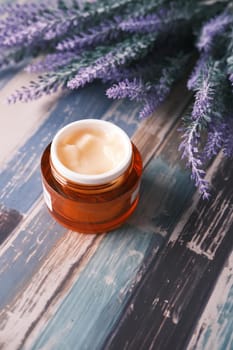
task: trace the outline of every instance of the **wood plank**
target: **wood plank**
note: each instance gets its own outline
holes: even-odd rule
[[[2,244],[2,243],[15,228],[18,225],[22,218],[22,215],[17,211],[13,209],[8,209],[0,205],[0,244]]]
[[[233,217],[232,206],[233,194],[231,190],[233,179],[233,174],[230,162],[224,161],[219,157],[209,170],[209,176],[213,176],[213,185],[216,192],[208,203],[195,196],[193,202],[175,229],[166,247],[161,253],[158,260],[157,254],[154,254],[152,245],[148,260],[144,261],[144,269],[145,273],[139,284],[135,288],[122,314],[105,344],[104,349],[115,349],[171,349],[175,345],[177,350],[185,348],[195,325],[206,303],[220,273],[233,246]],[[193,240],[198,241],[203,239],[203,244],[199,245],[197,251]]]
[[[43,264],[36,274],[32,278],[31,283],[17,298],[14,303],[14,307],[8,307],[0,313],[1,324],[0,333],[0,348],[8,348],[15,349],[19,348],[21,343],[33,327],[38,318],[45,313],[49,305],[67,291],[72,274],[76,273],[80,269],[79,265],[87,259],[89,253],[93,253],[101,236],[89,235],[79,235],[73,232],[69,232],[62,236],[60,243],[63,248],[62,255],[60,249],[55,245],[52,249],[48,258],[45,259]],[[52,301],[50,299],[52,295]]]
[[[20,291],[40,265],[42,260],[56,243],[58,239],[67,231],[52,219],[44,205],[42,196],[30,212],[30,217],[25,216],[13,233],[13,235],[3,242],[0,248],[0,278],[1,282],[0,295],[0,308],[2,308],[9,303],[12,298],[18,293],[20,294]]]
[[[6,332],[7,324],[14,324],[13,330],[14,328],[15,332],[11,330],[12,338],[12,342],[17,340],[22,341],[28,337],[29,342],[32,337],[33,327],[37,327],[34,331],[34,339],[37,335],[37,329],[41,329],[47,321],[48,315],[43,310],[45,304],[47,311],[50,315],[55,312],[60,303],[64,297],[64,293],[71,288],[71,284],[75,283],[79,276],[79,270],[74,273],[66,282],[67,286],[64,285],[62,281],[62,276],[69,275],[69,270],[65,264],[64,269],[60,276],[57,276],[57,282],[55,289],[58,288],[61,292],[58,297],[54,298],[54,288],[50,290],[51,286],[51,283],[47,283],[49,275],[46,267],[51,258],[49,254],[48,259],[44,257],[41,261],[41,265],[39,266],[39,270],[35,274],[35,278],[38,278],[38,281],[41,281],[41,295],[39,292],[40,298],[38,299],[28,298],[22,299],[25,304],[22,308],[22,303],[19,302],[20,296],[16,296],[9,304],[7,309],[3,309],[2,320],[6,317],[9,323],[3,325]],[[157,164],[157,171],[153,172],[148,170],[148,174],[151,174],[147,180],[144,180],[148,183],[143,186],[149,190],[147,190],[150,194],[151,185],[155,179],[158,171],[158,176],[157,180],[161,181],[160,177],[162,172],[166,173],[165,174],[165,183],[164,187],[168,186],[167,185],[166,179],[166,174],[168,170],[168,165],[161,160],[159,160]],[[19,308],[16,314],[20,314],[23,309],[27,314],[27,310],[31,309],[31,318],[23,318],[26,320],[28,319],[22,327],[20,325],[21,332],[20,336],[16,331],[17,327],[16,326],[12,319],[14,318],[14,310],[15,312],[19,306]],[[148,217],[146,222],[139,224],[141,225],[140,232],[146,230],[148,236],[148,240],[147,244],[149,244],[152,235],[153,239],[158,238],[158,236],[151,229],[152,225],[149,222],[150,218]],[[23,289],[21,286],[21,292],[26,296],[28,292],[32,296],[31,291],[33,290],[34,278],[28,285],[27,283]],[[56,250],[58,255],[63,256],[64,246],[67,242],[63,243],[62,239],[56,244]],[[163,190],[158,197],[158,202],[156,202],[156,206],[159,208],[160,205],[159,200],[164,198],[168,201],[168,197],[164,196]],[[111,117],[119,118],[123,110],[121,110],[120,114],[114,111],[111,115],[111,110],[107,112]],[[140,265],[140,259],[136,259],[136,260],[132,268],[133,273],[137,273],[133,270],[137,270],[137,266]],[[130,121],[130,125],[131,131],[137,124],[133,117],[132,124]],[[134,253],[139,255],[142,258],[146,248],[142,244],[142,253]],[[180,177],[182,182],[179,182],[179,187],[185,178],[188,179],[188,174]],[[119,232],[112,235],[117,242],[119,237]],[[103,256],[104,245],[102,250],[98,249],[99,257]],[[132,234],[128,233],[125,239],[132,239]],[[87,259],[85,259],[85,266],[91,257],[90,252]],[[134,223],[133,226],[131,227],[129,232],[134,232],[135,230]],[[112,254],[112,248],[111,243],[106,243],[109,248],[109,244],[110,244],[111,248],[108,252]],[[191,192],[183,199],[187,200],[187,197],[189,197],[193,190],[193,186]],[[164,236],[165,236],[164,232],[162,231],[159,232],[159,242],[160,240],[160,233]],[[163,127],[166,128],[170,128],[172,124],[168,124]],[[105,239],[109,242],[110,236],[111,235],[107,235]],[[50,265],[54,265],[54,270],[55,272],[57,267],[54,262]],[[160,133],[160,122],[158,125],[158,130]],[[122,108],[122,103],[116,109]],[[72,243],[70,246],[70,252],[72,252]],[[49,274],[53,274],[53,269],[51,269]],[[122,120],[127,120],[128,116],[127,114],[124,119]],[[170,177],[168,183],[172,183]],[[27,236],[27,230],[23,233]],[[33,304],[35,306],[32,308],[29,306]],[[20,318],[18,318],[16,323],[20,321]],[[124,235],[120,234],[123,240]],[[62,288],[58,287],[61,283]],[[106,115],[102,118],[106,119]],[[145,129],[141,128],[142,132]],[[160,142],[164,141],[161,138]],[[152,231],[155,234],[151,235]],[[23,312],[20,316],[23,317]],[[42,268],[43,273],[40,272]],[[4,332],[3,333],[8,334],[10,333]],[[96,248],[93,251],[94,254]],[[175,116],[175,109],[174,111],[173,110]],[[191,183],[187,180],[189,184]],[[125,230],[128,232],[128,229]],[[178,172],[180,173],[180,169]],[[148,202],[146,199],[146,203]],[[8,311],[12,310],[12,312]],[[138,236],[141,237],[142,235]],[[127,240],[126,245],[127,247]],[[16,332],[17,334],[13,333]],[[148,213],[149,216],[149,210]],[[51,232],[52,235],[52,229]]]
[[[213,292],[198,323],[188,347],[189,350],[201,349],[210,350],[229,350],[233,349],[233,298],[233,275],[232,271],[233,261],[233,254],[232,252],[216,284]]]

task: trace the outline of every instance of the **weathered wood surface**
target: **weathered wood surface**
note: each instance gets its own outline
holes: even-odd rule
[[[0,329],[0,349],[6,350],[23,349],[89,349],[164,349],[233,349],[233,325],[232,321],[233,299],[232,249],[233,245],[233,210],[232,191],[233,175],[230,161],[223,161],[221,153],[209,168],[207,174],[215,189],[213,196],[209,202],[201,201],[190,179],[190,175],[181,162],[178,151],[180,118],[190,101],[190,96],[181,82],[163,106],[148,120],[138,120],[138,106],[126,101],[113,103],[104,96],[105,87],[97,84],[64,96],[54,95],[30,104],[18,104],[14,106],[0,105],[1,141],[0,166]],[[142,153],[144,166],[140,203],[135,213],[123,227],[109,234],[95,235],[85,235],[68,231],[55,222],[49,215],[43,201],[39,168],[41,153],[59,128],[72,121],[85,117],[93,117],[113,121],[124,129],[132,138]],[[2,102],[12,89],[32,78],[19,71],[5,74],[0,82],[0,99]]]

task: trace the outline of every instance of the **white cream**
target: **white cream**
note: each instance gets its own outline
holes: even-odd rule
[[[60,174],[72,181],[83,184],[102,184],[111,181],[124,172],[129,166],[132,160],[132,145],[130,140],[126,133],[116,125],[106,121],[94,119],[84,119],[67,125],[56,134],[51,145],[50,157],[53,165]]]
[[[105,131],[101,129],[96,129],[88,127],[81,130],[75,130],[63,138],[61,138],[57,145],[57,154],[61,162],[70,170],[82,174],[93,175],[101,174],[111,170],[118,165],[120,161],[124,158],[125,149],[118,134],[113,131]]]

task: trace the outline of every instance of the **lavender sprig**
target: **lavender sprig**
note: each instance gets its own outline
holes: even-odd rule
[[[166,3],[165,0],[165,5],[156,11],[156,13],[151,14],[150,11],[139,16],[132,16],[127,19],[122,21],[119,25],[120,29],[127,32],[134,33],[142,33],[161,32],[159,31],[166,32],[171,31],[172,25],[176,25],[180,22],[184,21],[185,22],[189,21],[193,18],[196,18],[197,13],[201,14],[201,7],[195,7],[191,4],[181,0],[176,2],[176,5],[173,1]]]
[[[75,77],[70,80],[67,85],[69,89],[75,89],[85,85],[87,83],[92,82],[95,78],[100,78],[106,74],[110,68],[126,64],[141,57],[145,56],[150,49],[153,44],[155,39],[154,35],[147,34],[143,36],[135,36],[131,38],[125,40],[114,47],[110,49],[108,53],[97,60],[93,64],[79,70]]]
[[[20,89],[15,91],[11,96],[9,96],[7,100],[9,104],[13,104],[17,101],[27,102],[38,99],[44,95],[49,94],[55,93],[58,89],[58,88],[62,86],[62,81],[56,78],[58,77],[55,76],[49,75],[47,76],[39,77],[37,82],[31,81],[33,82],[30,82],[29,86],[24,86]]]
[[[206,143],[203,152],[203,159],[211,159],[218,154],[218,153],[223,146],[225,142],[226,138],[225,139],[226,129],[226,123],[222,121],[223,122],[218,121],[216,124],[216,122],[212,122],[209,127],[208,132],[207,142]]]
[[[60,67],[64,66],[68,64],[72,61],[74,60],[78,60],[79,56],[77,52],[71,52],[67,51],[69,52],[48,54],[43,60],[39,60],[38,62],[30,64],[31,65],[27,66],[25,70],[30,73],[40,73],[47,72],[55,70]]]
[[[75,61],[64,67],[57,68],[56,71],[47,73],[43,75],[39,76],[37,81],[32,81],[28,87],[23,87],[15,91],[8,99],[8,103],[12,104],[18,101],[26,102],[37,99],[46,94],[49,94],[58,90],[58,87],[65,88],[67,83],[71,78],[78,70],[91,62],[102,55],[102,51],[98,51],[92,53],[88,52],[81,55],[79,60]]]
[[[233,157],[233,137],[232,139],[233,131],[233,120],[232,115],[228,115],[220,121],[218,120],[214,122],[214,121],[211,123],[208,131],[208,135],[206,144],[203,151],[203,159],[210,159],[217,155],[220,150],[222,149],[225,156],[231,158]]]
[[[80,11],[74,7],[66,10],[57,8],[53,6],[37,6],[33,3],[28,4],[28,6],[23,5],[19,6],[15,6],[14,17],[16,16],[15,12],[19,10],[19,22],[15,25],[10,14],[2,23],[2,33],[0,36],[0,45],[9,47],[20,45],[22,44],[24,39],[26,38],[26,45],[30,44],[38,37],[45,40],[53,40],[66,34],[70,30],[75,28],[80,29],[85,24],[95,23],[99,21],[104,17],[105,18],[111,17],[121,11],[127,9],[127,7],[132,8],[133,4],[133,0],[118,0],[117,2],[111,3],[105,3],[98,7],[95,3],[90,5],[87,12],[87,10]],[[15,38],[13,34],[17,34]]]
[[[160,69],[154,71],[154,76],[152,70],[151,74],[151,78],[154,78],[149,81],[142,81],[147,77],[142,75],[138,78],[136,77],[130,81],[127,79],[121,81],[117,84],[115,84],[106,92],[108,97],[116,99],[129,97],[129,99],[143,102],[143,107],[140,113],[140,117],[145,118],[152,114],[159,105],[163,102],[170,92],[172,85],[183,75],[179,69],[181,65],[187,64],[190,58],[190,55],[184,55],[180,53],[177,57],[166,57],[165,61],[168,65],[163,62],[162,68],[160,62]]]
[[[131,18],[120,23],[119,22],[119,27],[121,30],[133,33],[149,33],[153,31],[160,31],[164,26],[164,22],[162,16],[159,14],[149,14],[149,15],[137,18]],[[163,17],[167,16],[167,11],[163,11]],[[162,11],[159,12],[162,13]]]
[[[141,79],[134,78],[132,82],[127,79],[121,81],[117,84],[114,84],[111,88],[107,89],[106,94],[109,98],[117,99],[128,98],[131,100],[142,101],[145,97],[147,93],[151,88],[151,84],[144,84]]]
[[[161,104],[165,100],[169,94],[174,83],[181,78],[183,74],[178,67],[187,65],[190,59],[190,55],[184,55],[180,53],[177,57],[167,58],[167,65],[162,69],[161,74],[157,82],[153,86],[145,97],[144,101],[144,105],[140,113],[140,118],[145,118],[151,115]]]
[[[201,157],[199,153],[198,145],[200,144],[201,134],[203,130],[208,128],[208,123],[215,117],[220,115],[213,113],[213,105],[217,106],[219,100],[216,95],[220,93],[223,84],[222,77],[222,69],[221,62],[210,60],[203,62],[202,70],[202,74],[199,79],[196,79],[196,83],[194,85],[195,90],[196,90],[194,106],[191,115],[185,120],[186,126],[181,130],[185,133],[182,136],[183,140],[180,145],[179,150],[182,151],[182,158],[187,158],[187,166],[191,168],[191,176],[194,181],[196,186],[198,187],[203,198],[208,198],[210,194],[208,182],[204,179],[205,175],[205,171],[204,171]]]
[[[19,47],[26,46],[32,44],[35,40],[39,39],[40,40],[41,33],[42,33],[46,30],[47,26],[45,23],[43,23],[37,22],[37,23],[22,29],[22,30],[16,33],[12,31],[12,34],[2,38],[0,45],[1,46],[5,48],[11,48],[15,46]]]
[[[233,22],[233,16],[225,12],[224,12],[207,22],[202,28],[197,44],[197,46],[200,51],[208,52],[212,49],[213,42],[218,35],[223,33],[228,26]]]
[[[190,77],[187,82],[187,86],[189,90],[196,90],[201,82],[201,77],[203,76],[204,72],[206,69],[207,62],[208,60],[208,56],[206,55],[201,55],[196,64],[194,68]]]
[[[214,87],[211,80],[209,82],[207,77],[203,82],[201,87],[196,93],[195,97],[195,101],[192,112],[191,117],[192,115],[192,119],[197,120],[201,118],[205,119],[205,121],[210,121],[210,117],[211,107],[213,101],[214,95],[215,94]]]
[[[202,168],[202,162],[199,153],[198,149],[198,145],[200,140],[200,136],[201,130],[199,121],[197,120],[192,121],[187,119],[188,126],[184,129],[184,133],[182,136],[182,141],[178,150],[182,152],[182,159],[185,158],[187,159],[186,163],[187,167],[191,168],[191,179],[194,180],[195,186],[198,187],[203,199],[208,199],[210,195],[210,190],[208,181],[204,178],[205,176],[205,172]]]
[[[116,25],[116,21],[105,21],[98,26],[91,28],[85,32],[80,33],[70,38],[66,39],[61,42],[57,44],[57,49],[60,51],[79,49],[87,48],[95,45],[103,43],[107,40],[111,40],[116,38],[119,34],[119,30],[117,30]]]
[[[57,10],[57,17],[50,23],[47,31],[45,37],[46,40],[50,40],[64,35],[70,30],[77,29],[81,29],[85,25],[93,24],[103,19],[103,18],[107,19],[119,13],[129,6],[130,9],[132,6],[133,0],[119,0],[115,2],[109,2],[103,3],[98,7],[94,2],[87,11],[78,11],[74,9],[65,12],[65,14],[62,10],[60,16]]]

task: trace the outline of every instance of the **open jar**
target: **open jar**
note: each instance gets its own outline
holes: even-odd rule
[[[67,125],[56,134],[51,144],[46,147],[41,159],[41,168],[43,188],[45,201],[50,212],[55,219],[64,226],[72,230],[84,233],[100,233],[112,230],[124,223],[136,208],[139,198],[139,190],[142,171],[142,162],[140,154],[136,147],[122,129],[112,123],[96,119],[84,119]]]

